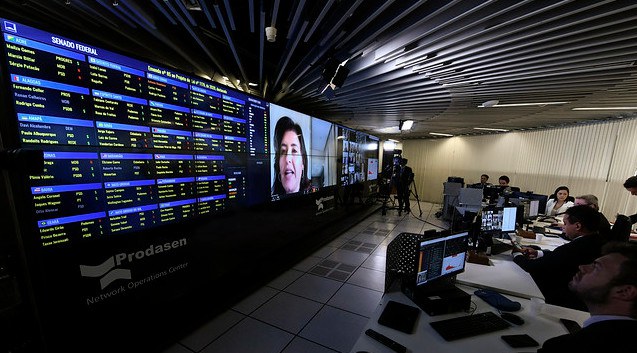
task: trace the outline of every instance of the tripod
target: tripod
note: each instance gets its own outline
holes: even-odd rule
[[[419,210],[419,217],[422,217],[422,211],[418,194],[417,190],[416,185],[413,179],[412,179],[409,185],[409,190],[411,195],[412,194],[415,198],[416,199]],[[406,200],[406,202],[409,202],[409,200]],[[413,186],[413,191],[412,188],[412,184]]]

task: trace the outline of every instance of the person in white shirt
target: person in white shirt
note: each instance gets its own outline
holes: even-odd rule
[[[545,214],[549,216],[555,216],[565,212],[570,207],[574,206],[574,202],[569,200],[569,191],[568,187],[564,186],[559,186],[555,191],[549,198],[546,205]]]

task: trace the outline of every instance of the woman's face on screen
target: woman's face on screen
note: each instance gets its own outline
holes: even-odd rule
[[[298,192],[300,188],[300,182],[304,172],[303,157],[301,153],[301,146],[299,138],[295,132],[289,130],[284,133],[280,146],[279,169],[279,174],[282,185],[286,193],[291,193]]]

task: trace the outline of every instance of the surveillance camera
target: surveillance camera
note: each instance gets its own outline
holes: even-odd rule
[[[275,27],[266,27],[265,29],[266,37],[269,42],[275,42],[276,38],[277,30]]]

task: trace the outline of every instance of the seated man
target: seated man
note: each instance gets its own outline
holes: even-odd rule
[[[590,207],[581,205],[568,208],[564,215],[563,231],[570,242],[562,245],[551,251],[538,250],[528,247],[521,248],[517,247],[513,249],[513,261],[530,274],[545,297],[546,303],[586,311],[584,303],[568,290],[568,283],[578,271],[578,266],[589,263],[599,256],[604,240],[598,233],[599,217],[596,210]]]
[[[559,336],[545,341],[538,353],[569,352],[587,353],[591,352],[605,352],[614,353],[631,351],[630,347],[634,347],[635,343],[633,334],[637,332],[637,246],[624,242],[610,242],[602,248],[603,255],[590,264],[581,266],[578,272],[569,283],[570,290],[583,300],[591,313],[591,317],[585,321],[582,329],[576,333]]]

